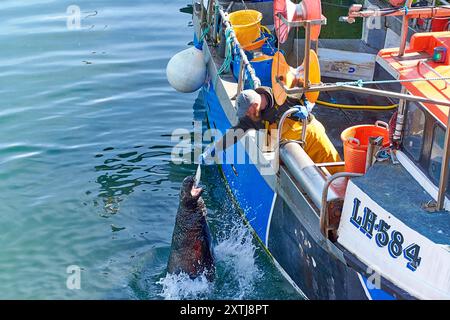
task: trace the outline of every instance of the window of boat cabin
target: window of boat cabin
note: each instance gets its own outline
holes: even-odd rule
[[[407,107],[403,145],[405,150],[415,161],[419,161],[422,151],[422,147],[424,139],[425,120],[425,116],[424,112],[420,109],[418,105],[414,103],[409,103]]]
[[[402,150],[415,162],[419,169],[427,175],[434,184],[438,185],[440,177],[440,173],[443,155],[445,135],[445,128],[438,122],[436,118],[426,111],[422,105],[410,101],[407,105],[403,137]],[[446,193],[450,195],[450,188],[448,188]]]
[[[434,129],[433,136],[433,141],[432,145],[429,165],[428,172],[432,179],[435,183],[439,183],[441,167],[442,167],[442,162],[444,146],[445,136],[445,132],[440,126],[436,125]]]

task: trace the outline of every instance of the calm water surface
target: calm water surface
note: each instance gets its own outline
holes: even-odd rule
[[[301,298],[278,272],[267,255],[242,224],[239,213],[226,191],[219,171],[215,167],[205,168],[202,179],[211,227],[216,243],[218,276],[214,284],[167,276],[165,271],[178,202],[179,186],[184,177],[195,172],[195,166],[173,164],[170,160],[172,130],[179,128],[192,129],[193,120],[204,120],[204,105],[198,94],[180,94],[171,89],[165,78],[165,66],[172,55],[185,48],[192,38],[193,30],[189,26],[190,16],[179,12],[188,0],[163,1],[117,0],[92,1],[78,0],[74,3],[81,8],[81,30],[67,29],[67,8],[75,1],[55,0],[2,0],[0,4],[1,29],[0,72],[0,213],[2,221],[0,225],[0,299],[157,299],[171,298],[258,299],[297,299]],[[71,264],[81,267],[81,290],[69,290],[66,285],[67,275],[66,270]]]

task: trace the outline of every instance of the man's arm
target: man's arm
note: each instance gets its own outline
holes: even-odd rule
[[[229,147],[233,145],[238,141],[245,135],[245,131],[243,129],[236,126],[229,129],[227,131],[218,141],[214,143],[215,151],[217,153],[227,149]]]
[[[200,162],[206,162],[207,159],[215,158],[215,155],[225,150],[236,143],[245,135],[246,131],[254,127],[253,122],[249,119],[245,119],[241,119],[237,125],[227,130],[225,134],[211,146],[207,148],[201,156]]]

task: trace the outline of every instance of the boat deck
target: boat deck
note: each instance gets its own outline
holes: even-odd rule
[[[415,34],[411,39],[410,46],[406,49],[403,58],[398,58],[398,48],[384,49],[379,52],[379,59],[383,63],[387,65],[391,73],[395,74],[399,79],[403,80],[422,79],[423,81],[417,81],[405,82],[403,85],[411,94],[424,97],[431,97],[436,100],[447,101],[450,99],[450,88],[448,78],[450,75],[450,56],[446,51],[440,53],[444,60],[440,62],[433,61],[434,50],[438,47],[450,49],[450,34],[447,32],[432,32],[434,33]],[[449,111],[448,107],[442,106],[435,104],[425,104],[425,107],[445,125],[448,119]],[[436,79],[425,81],[427,79]]]
[[[447,212],[442,212],[430,213],[422,209],[422,204],[426,203],[433,199],[411,175],[407,171],[402,165],[395,165],[390,162],[376,162],[364,176],[352,179],[353,182],[376,202],[382,205],[384,209],[399,219],[410,228],[418,232],[430,240],[437,244],[450,245],[450,231],[448,227],[450,224],[450,214]]]

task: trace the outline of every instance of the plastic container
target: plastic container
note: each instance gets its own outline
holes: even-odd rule
[[[271,74],[273,58],[274,57],[266,55],[262,55],[253,59],[249,59],[252,66],[255,71],[256,75],[260,80],[262,86],[271,86]],[[238,81],[239,77],[240,65],[240,60],[241,60],[239,55],[235,55],[232,65],[232,69],[234,78]],[[244,84],[244,89],[250,89],[250,84],[249,79],[250,77],[246,71],[246,80]]]
[[[350,127],[345,130],[341,133],[341,139],[343,142],[344,149],[345,171],[347,172],[360,173],[364,174],[365,170],[368,146],[370,137],[383,136],[383,147],[389,146],[389,126],[384,122],[378,121],[373,125],[361,125]]]
[[[229,14],[229,19],[238,40],[242,47],[250,44],[260,37],[260,33],[261,21],[263,17],[261,12],[254,10],[239,10]]]
[[[268,39],[266,41],[263,45],[261,49],[262,52],[267,55],[272,56],[274,55],[277,50],[275,37],[271,35],[266,33],[262,33],[262,36]]]

